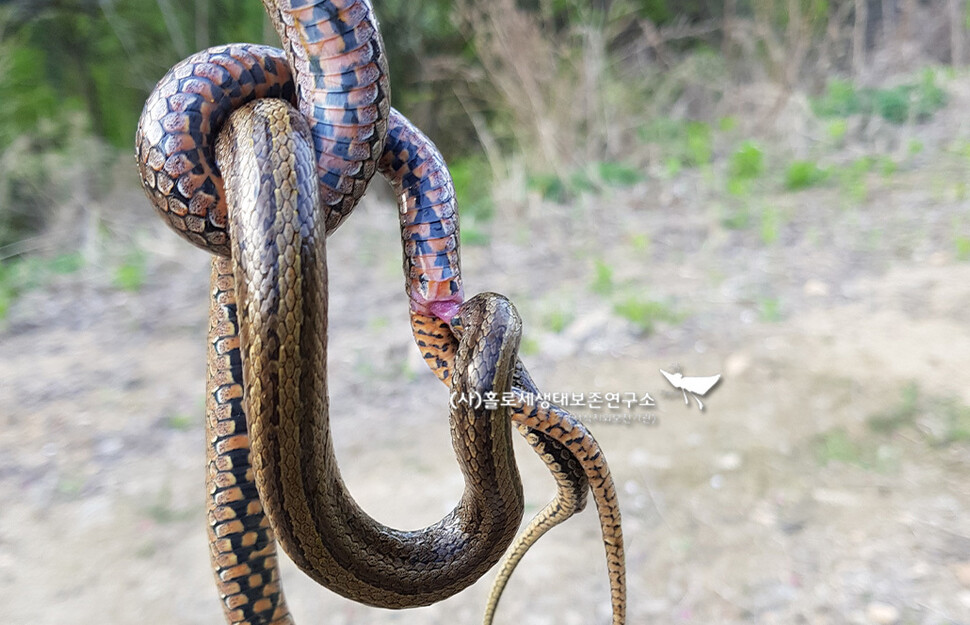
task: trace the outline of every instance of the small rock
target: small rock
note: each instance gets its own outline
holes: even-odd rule
[[[639,468],[643,468],[655,470],[666,470],[671,468],[673,464],[671,456],[651,453],[639,448],[631,452],[629,456],[630,463]]]
[[[612,319],[609,309],[597,309],[579,317],[572,322],[564,331],[566,338],[575,343],[581,342],[597,336],[601,336],[606,330]]]
[[[956,577],[960,584],[967,588],[970,588],[970,561],[963,561],[953,565],[953,570]]]
[[[729,453],[720,454],[715,460],[715,464],[718,469],[725,471],[733,471],[739,468],[742,463],[742,459],[741,455],[735,452],[727,452]]]
[[[539,343],[540,349],[544,356],[557,360],[567,358],[575,353],[576,349],[576,344],[562,335],[547,333],[540,336]]]
[[[961,604],[966,607],[970,609],[970,591],[963,591],[958,594],[958,599]]]
[[[878,602],[871,602],[866,609],[866,615],[869,621],[878,625],[892,625],[898,622],[900,618],[900,613],[898,609],[891,605]]]
[[[834,489],[824,488],[819,487],[812,491],[812,498],[817,502],[821,504],[845,507],[852,507],[859,504],[859,497],[852,492]]]
[[[729,355],[724,364],[724,371],[726,376],[731,377],[737,377],[741,375],[749,369],[751,364],[751,357],[747,353],[740,352]]]
[[[828,295],[830,291],[828,284],[816,279],[810,279],[803,285],[803,291],[806,296],[823,297]]]

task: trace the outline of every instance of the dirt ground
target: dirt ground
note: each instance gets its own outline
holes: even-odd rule
[[[581,409],[606,453],[620,491],[626,541],[630,623],[970,624],[970,330],[970,263],[960,261],[951,242],[955,225],[967,214],[967,202],[955,188],[967,178],[963,164],[941,152],[885,179],[873,173],[867,200],[849,207],[833,186],[762,198],[785,216],[777,241],[766,245],[755,230],[725,228],[713,192],[691,175],[582,199],[572,207],[540,206],[492,223],[487,244],[462,249],[467,292],[494,290],[510,295],[525,319],[525,360],[540,387],[547,392],[649,392],[658,405],[620,410],[631,422],[608,421],[608,413]],[[147,253],[145,282],[135,292],[116,288],[97,265],[24,294],[11,309],[0,339],[0,583],[4,624],[103,623],[214,624],[222,620],[208,565],[203,509],[203,400],[208,261],[156,224],[138,190],[124,184],[109,203],[142,219],[136,243]],[[381,196],[365,204],[331,240],[331,366],[335,438],[342,469],[355,497],[370,514],[391,525],[414,528],[436,521],[456,503],[462,488],[446,430],[446,391],[425,369],[410,339],[391,203]],[[499,611],[498,623],[562,624],[609,623],[608,583],[595,513],[590,509],[543,538],[518,569]],[[493,573],[455,598],[430,607],[397,612],[361,607],[314,585],[286,561],[283,582],[298,623],[478,623]],[[668,303],[678,316],[646,333],[615,312],[614,304],[630,294]],[[660,368],[692,375],[724,375],[700,412],[660,376]],[[553,495],[553,484],[524,442],[517,449],[526,485],[527,517]],[[612,267],[608,285],[593,289],[598,264]]]

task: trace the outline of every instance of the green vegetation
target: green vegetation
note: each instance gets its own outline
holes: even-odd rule
[[[590,287],[593,292],[602,295],[608,295],[612,293],[614,289],[613,274],[613,268],[601,259],[596,259],[594,265],[594,277]]]
[[[874,432],[885,434],[890,434],[903,427],[912,426],[918,414],[919,388],[915,383],[910,382],[902,389],[899,403],[884,412],[878,413],[870,417],[867,421],[869,428]]]
[[[700,122],[688,122],[686,126],[686,148],[689,161],[692,165],[699,166],[708,165],[711,161],[713,156],[712,139],[712,134],[709,126]]]
[[[650,246],[650,237],[644,233],[630,235],[630,244],[633,250],[637,252],[646,252]]]
[[[543,199],[561,204],[566,202],[570,197],[570,193],[566,183],[554,174],[534,174],[529,176],[527,183],[529,190],[539,193]]]
[[[782,309],[780,299],[773,297],[764,297],[759,299],[758,304],[758,315],[760,320],[764,322],[777,322],[783,319]]]
[[[674,324],[682,322],[685,316],[676,310],[668,303],[643,299],[639,296],[631,295],[614,304],[614,312],[621,317],[633,323],[641,333],[648,334],[653,331],[657,323],[662,322]]]
[[[761,176],[764,170],[764,153],[757,143],[751,140],[745,140],[731,155],[729,159],[727,189],[732,195],[741,196],[748,194],[751,188],[751,182]]]
[[[834,119],[827,123],[826,131],[829,138],[836,144],[841,144],[847,134],[848,128],[848,122],[844,119]]]
[[[620,187],[633,185],[643,180],[643,174],[637,170],[633,168],[620,163],[612,162],[602,162],[598,164],[597,170],[599,177],[607,186],[616,186]]]
[[[567,309],[563,307],[559,307],[546,314],[543,319],[544,325],[550,331],[559,334],[573,321],[575,315],[572,310]]]
[[[487,231],[487,225],[493,218],[495,213],[492,192],[492,176],[488,161],[479,155],[457,159],[449,165],[455,190],[457,206],[461,216],[459,235],[461,246],[476,246],[489,244],[490,237]]]
[[[815,443],[816,455],[819,464],[826,465],[832,462],[841,462],[851,464],[862,464],[862,452],[860,446],[852,440],[844,429],[836,428],[818,436]]]
[[[128,291],[136,291],[140,290],[146,280],[147,264],[146,254],[137,248],[128,253],[122,263],[115,270],[113,282],[116,288]]]
[[[911,431],[932,447],[943,447],[970,441],[970,407],[955,398],[923,394],[916,383],[912,382],[902,387],[897,403],[885,410],[874,414],[867,419],[867,425],[873,433],[886,436],[890,436],[904,430]]]
[[[864,201],[868,195],[868,191],[867,176],[875,164],[875,159],[868,157],[862,157],[851,162],[844,166],[837,168],[837,177],[840,187],[851,202],[858,203]]]
[[[813,161],[798,160],[791,163],[786,171],[784,184],[786,189],[793,191],[797,191],[811,187],[821,183],[828,178],[829,172],[825,169],[819,167],[817,163]]]
[[[936,444],[943,445],[970,441],[970,406],[954,401],[944,403],[944,428],[942,433]]]
[[[956,235],[953,241],[956,259],[962,261],[970,261],[970,236],[962,235]]]
[[[185,431],[190,429],[199,424],[198,419],[188,414],[182,413],[169,415],[165,420],[165,426],[169,429],[180,431]]]
[[[539,354],[541,350],[538,341],[533,337],[528,335],[524,335],[521,340],[519,351],[521,355],[529,357]]]
[[[638,129],[638,136],[642,143],[653,145],[662,150],[667,171],[670,176],[676,175],[683,167],[697,167],[709,165],[713,159],[713,134],[710,125],[696,121],[681,121],[668,118],[657,118]]]
[[[746,180],[754,179],[760,176],[764,169],[764,155],[762,149],[753,141],[749,140],[743,142],[735,152],[731,155],[729,165],[729,172],[731,177]]]
[[[452,178],[456,196],[456,200],[463,219],[467,217],[479,222],[486,222],[491,220],[494,215],[493,199],[491,195],[492,177],[489,165],[485,158],[477,156],[470,156],[453,160],[448,165]]]
[[[854,115],[871,116],[878,116],[894,124],[902,124],[911,120],[918,121],[925,121],[946,104],[946,93],[937,85],[935,72],[927,68],[918,82],[885,88],[860,88],[845,80],[834,80],[829,83],[825,92],[812,101],[813,111],[821,117],[831,117],[842,118]]]
[[[751,216],[750,211],[747,205],[742,205],[723,209],[720,219],[721,224],[726,228],[733,230],[737,230],[746,229],[751,222]]]
[[[770,245],[776,242],[778,239],[782,220],[780,211],[772,207],[766,207],[761,212],[760,234],[762,242],[766,245]]]

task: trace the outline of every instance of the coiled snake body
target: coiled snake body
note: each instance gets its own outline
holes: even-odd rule
[[[513,420],[553,473],[560,491],[515,544],[497,578],[485,617],[489,623],[507,578],[527,548],[548,529],[581,509],[591,487],[603,530],[611,584],[614,625],[624,622],[625,590],[622,537],[613,481],[596,442],[580,423],[558,407],[530,405],[522,395],[537,390],[515,355],[520,325],[512,305],[498,295],[478,296],[463,304],[454,195],[447,169],[433,144],[388,104],[387,71],[376,21],[366,0],[263,0],[288,50],[241,44],[210,49],[185,60],[169,72],[146,103],[136,139],[144,189],[161,215],[188,240],[214,253],[210,318],[207,417],[209,546],[228,621],[235,623],[291,623],[280,586],[274,538],[301,569],[337,593],[371,605],[397,608],[428,604],[461,591],[496,563],[513,538],[522,514],[523,497],[509,437]],[[453,442],[467,483],[463,497],[451,514],[424,530],[401,532],[367,517],[347,492],[335,463],[329,429],[326,378],[326,236],[350,213],[377,168],[397,190],[413,331],[424,358],[438,377],[465,396],[513,392],[517,401],[494,410],[459,403],[451,412]]]

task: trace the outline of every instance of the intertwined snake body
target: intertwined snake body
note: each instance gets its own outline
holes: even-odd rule
[[[560,494],[533,522],[508,556],[491,597],[485,621],[489,622],[506,580],[526,549],[550,527],[581,509],[592,486],[607,551],[615,625],[624,621],[625,597],[622,538],[612,478],[594,439],[582,425],[558,407],[531,405],[521,395],[536,388],[515,355],[520,323],[510,304],[499,296],[476,297],[463,305],[453,187],[442,159],[430,141],[388,105],[387,73],[375,18],[365,0],[264,0],[288,52],[240,44],[206,50],[174,67],[146,103],[136,140],[145,190],[162,216],[190,241],[214,252],[207,412],[210,549],[228,619],[234,623],[290,623],[279,584],[273,535],[302,570],[335,591],[373,606],[406,607],[434,602],[467,587],[496,562],[515,534],[522,512],[522,493],[508,435],[513,420],[555,475]],[[458,404],[451,413],[453,441],[466,479],[465,493],[453,512],[432,527],[410,532],[387,528],[359,509],[341,481],[330,438],[326,381],[326,236],[349,214],[378,166],[398,192],[408,291],[415,337],[430,368],[454,390],[468,395],[514,391],[519,399],[495,411]]]

